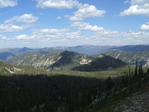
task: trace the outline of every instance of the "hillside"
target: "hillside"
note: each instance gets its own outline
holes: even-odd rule
[[[85,71],[97,71],[110,69],[122,67],[123,66],[127,64],[122,61],[118,59],[115,59],[109,56],[102,54],[100,55],[94,59],[88,64],[78,66],[73,68],[72,70]]]
[[[23,70],[15,66],[9,64],[2,61],[0,61],[0,75],[5,74],[10,74],[17,73],[21,71]]]
[[[137,90],[130,92],[132,93],[124,93],[126,94],[122,97],[119,97],[109,98],[107,102],[104,106],[100,107],[97,106],[97,108],[95,105],[94,109],[89,109],[91,110],[86,112],[148,112],[149,110],[149,83],[145,83],[142,88],[136,89]]]
[[[21,55],[20,55],[8,60],[7,62],[15,65],[31,65],[37,68],[49,70],[61,70],[70,69],[75,66],[82,64],[86,64],[90,62],[91,61],[91,57],[85,55],[72,52],[68,51],[58,51],[48,54],[41,54],[34,52],[28,52]]]
[[[145,51],[135,52],[134,53],[130,52],[115,50],[113,51],[105,52],[104,54],[108,55],[114,58],[119,59],[127,63],[132,64],[134,65],[136,62],[136,61],[140,62],[145,66],[149,66],[149,51]]]
[[[12,65],[2,61],[0,61],[0,75],[5,75],[20,74],[31,74],[29,75],[34,74],[39,74],[40,73],[45,74],[48,72],[46,71],[35,68],[31,66],[20,66]]]

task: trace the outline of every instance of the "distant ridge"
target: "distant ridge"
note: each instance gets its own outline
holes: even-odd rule
[[[89,56],[98,55],[102,53],[115,50],[119,50],[124,51],[131,52],[148,51],[149,51],[149,45],[134,45],[118,46],[108,46],[104,45],[106,46],[98,45],[81,45],[79,46],[68,47],[64,46],[53,47],[37,48],[30,48],[26,47],[22,48],[8,48],[0,49],[0,53],[12,53],[9,55],[5,56],[1,55],[0,60],[2,60],[6,61],[8,59],[14,56],[18,56],[19,55],[30,51],[35,52],[42,54],[47,54],[57,51],[65,51],[65,50],[74,52],[84,54]],[[7,58],[8,56],[9,58]]]
[[[82,64],[86,64],[90,62],[91,58],[92,57],[86,56],[86,55],[73,52],[69,51],[57,51],[47,54],[41,54],[34,52],[28,52],[15,57],[8,60],[7,62],[15,65],[31,65],[37,68],[49,70],[66,70],[70,69],[75,66]]]
[[[9,52],[3,52],[1,53],[0,54],[0,60],[7,60],[11,58],[17,56]]]
[[[133,52],[145,51],[149,51],[149,45],[125,45],[127,46],[122,46],[112,47],[111,50],[120,50],[124,51]]]
[[[104,54],[108,55],[114,58],[119,59],[127,63],[135,65],[136,61],[140,62],[144,65],[142,66],[149,66],[149,51],[147,51],[133,52],[134,53],[130,52],[122,51],[118,50],[114,50],[114,51],[105,52]]]
[[[37,68],[53,71],[62,70],[69,70],[86,71],[95,71],[104,70],[112,68],[116,68],[120,67],[124,65],[126,65],[127,64],[118,59],[115,59],[109,56],[103,54],[99,56],[93,57],[82,54],[77,53],[69,51],[55,51],[55,52],[48,54],[41,54],[34,52],[28,52],[20,55],[8,60],[7,62],[8,62],[15,65],[31,65]]]

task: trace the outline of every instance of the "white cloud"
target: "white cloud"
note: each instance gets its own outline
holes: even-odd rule
[[[79,7],[79,5],[81,5],[78,1],[74,0],[33,0],[38,2],[36,6],[39,8],[52,8],[67,9],[72,9],[74,7]]]
[[[140,26],[141,30],[149,30],[149,22],[148,23],[141,25],[141,28]]]
[[[129,0],[127,0],[123,3],[125,4],[129,3]]]
[[[55,19],[61,19],[63,18],[59,16]]]
[[[3,36],[2,39],[7,39],[7,37]]]
[[[81,36],[81,31],[77,31],[75,32],[70,32],[66,33],[64,38],[71,39],[79,39],[83,36]]]
[[[136,32],[131,31],[129,32],[123,32],[107,30],[106,29],[97,31],[91,36],[86,35],[82,35],[81,30],[84,30],[95,31],[91,28],[94,27],[94,26],[87,28],[84,29],[79,26],[78,25],[78,30],[80,27],[80,30],[73,32],[67,29],[34,29],[31,36],[25,34],[13,37],[9,37],[0,36],[1,40],[6,40],[10,40],[15,42],[16,40],[21,42],[25,42],[34,43],[35,46],[36,44],[36,48],[39,45],[46,47],[47,45],[56,46],[76,45],[83,44],[90,44],[107,45],[117,45],[136,44],[144,44],[148,43],[149,39],[149,33],[145,32],[140,32],[142,31]],[[92,26],[90,25],[86,23],[86,26]],[[31,46],[33,46],[32,43]],[[99,27],[98,25],[97,27]],[[1,38],[3,37],[3,39]]]
[[[9,7],[9,6],[12,7],[17,5],[17,0],[0,0],[0,8]]]
[[[15,39],[22,40],[27,40],[34,39],[36,36],[35,35],[31,36],[29,36],[25,34],[17,36],[16,35]]]
[[[79,21],[85,19],[83,18],[94,17],[103,17],[103,15],[107,12],[104,10],[99,10],[93,5],[83,4],[85,5],[82,5],[75,13],[74,11],[74,16],[71,16],[69,19],[73,21]]]
[[[149,2],[148,0],[132,0],[129,2],[133,5],[140,4],[144,4]]]
[[[10,32],[21,31],[29,27],[31,27],[31,25],[23,25],[19,26],[11,24],[0,24],[0,33],[5,33]]]
[[[42,30],[35,29],[34,31],[33,29],[33,33],[32,31],[33,35],[35,35],[38,39],[42,38],[46,38],[46,40],[49,39],[65,39],[63,38],[67,39],[65,38],[70,39],[79,38],[80,36],[80,31],[74,32],[67,32],[70,30],[66,29],[40,29]]]
[[[67,29],[59,29],[61,30],[57,29],[40,29],[42,30],[35,29],[34,31],[33,29],[33,34],[43,34],[41,35],[50,34],[54,34],[63,33],[69,30]]]
[[[149,1],[147,0],[131,0],[130,2],[131,6],[127,9],[120,13],[120,16],[124,16],[135,15],[145,15],[149,16]]]
[[[103,27],[99,27],[96,25],[93,26],[88,23],[82,22],[75,22],[70,26],[77,28],[79,30],[86,30],[97,31],[104,30],[104,28]]]
[[[33,34],[38,36],[38,38],[61,38],[66,32],[67,31],[69,30],[67,29],[59,29],[61,30],[57,29],[42,29],[40,30],[36,29],[34,30],[33,30],[32,34],[33,32]]]
[[[11,23],[15,22],[28,23],[33,23],[37,21],[38,19],[38,17],[36,17],[31,14],[23,14],[25,15],[18,16],[14,16],[14,17],[10,19],[5,21],[4,23]]]
[[[4,21],[4,24],[0,24],[0,33],[14,32],[19,31],[25,30],[26,28],[34,26],[30,23],[33,23],[37,21],[38,19],[39,18],[31,15],[33,14],[23,14],[25,15],[17,16],[16,16],[8,20]],[[26,24],[22,24],[18,26],[19,25],[12,24],[15,22],[25,23]]]
[[[74,8],[74,7],[78,9],[75,13],[74,11],[74,16],[69,16],[69,19],[73,21],[79,21],[85,19],[83,18],[94,17],[103,17],[103,15],[107,12],[104,10],[99,10],[93,5],[79,3],[79,1],[75,0],[33,0],[38,2],[37,7],[42,8],[51,8],[70,9]]]

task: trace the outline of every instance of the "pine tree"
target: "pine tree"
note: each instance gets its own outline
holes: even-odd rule
[[[144,76],[143,75],[142,63],[140,63],[139,68],[139,76],[140,78]]]
[[[134,76],[136,79],[138,75],[138,62],[136,60],[136,64]]]
[[[112,81],[111,77],[108,77],[106,81],[106,87],[107,91],[109,91],[113,88],[114,84],[113,79]]]

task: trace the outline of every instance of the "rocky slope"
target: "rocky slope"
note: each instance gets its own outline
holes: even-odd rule
[[[22,74],[34,75],[41,74],[47,74],[48,72],[47,71],[35,68],[32,66],[27,66],[21,65],[17,66],[19,65],[14,65],[7,63],[3,61],[0,61],[0,77],[2,75],[6,75],[19,74],[19,75]]]
[[[104,54],[108,55],[114,58],[119,59],[127,63],[131,64],[135,64],[137,60],[139,62],[140,62],[145,66],[149,66],[149,51],[143,51],[132,53],[133,52],[129,52],[123,51],[116,50],[112,51],[106,52]]]
[[[21,71],[23,70],[21,69],[20,68],[9,64],[2,61],[0,61],[0,75],[9,74],[17,73]]]
[[[86,55],[73,52],[67,51],[58,51],[48,54],[41,54],[33,52],[28,52],[13,58],[8,60],[7,62],[8,62],[15,65],[31,65],[37,68],[44,69],[51,71],[60,70],[69,70],[86,71],[94,71],[105,70],[109,69],[116,68],[126,65],[127,64],[118,59],[115,59],[109,56],[103,55],[102,55],[95,57],[91,57]]]
[[[87,112],[149,112],[149,82],[145,84],[144,83],[143,87],[138,90],[134,91],[130,94],[129,94],[126,96],[122,98],[115,99],[109,100],[108,104],[100,108],[94,109]]]
[[[41,54],[33,52],[28,52],[13,58],[7,61],[8,62],[15,65],[31,65],[37,68],[49,70],[61,70],[70,69],[75,66],[82,64],[88,64],[91,60],[92,58],[88,56],[81,54],[76,53],[68,51],[58,51],[48,54]]]

